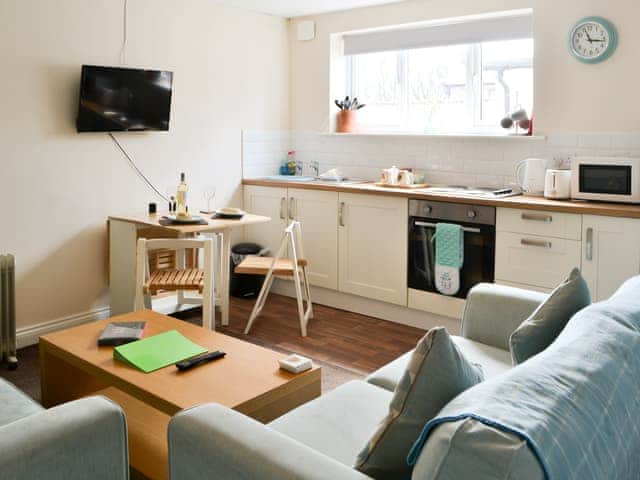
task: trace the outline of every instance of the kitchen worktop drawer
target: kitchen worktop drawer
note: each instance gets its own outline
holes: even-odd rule
[[[531,235],[536,235],[573,240],[581,240],[581,235],[582,225],[581,215],[575,214],[533,210],[504,208],[497,208],[496,231],[508,232]]]
[[[553,288],[563,281],[574,267],[579,267],[581,260],[581,241],[571,240],[547,236],[543,236],[506,232],[497,232],[496,239],[496,260],[495,277],[497,281],[537,286],[543,288]]]

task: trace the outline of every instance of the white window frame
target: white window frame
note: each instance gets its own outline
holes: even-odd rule
[[[352,53],[346,56],[345,81],[345,93],[352,97],[357,96],[356,86],[358,82],[357,73],[358,53],[371,53],[387,51],[394,51],[398,57],[400,90],[402,99],[402,125],[362,125],[368,132],[417,133],[408,129],[408,74],[409,68],[408,53],[411,49],[438,46],[444,47],[465,44],[465,39],[492,41],[519,39],[532,39],[532,33],[526,26],[531,20],[532,10],[528,9],[489,15],[482,15],[442,21],[415,28],[386,29],[345,35],[345,53]],[[472,124],[471,129],[461,128],[460,134],[483,134],[492,135],[505,133],[499,126],[488,120],[483,120],[483,80],[482,41],[469,42],[468,60],[472,67],[467,69],[467,104]],[[507,32],[507,38],[500,38],[501,33],[495,34],[496,25],[504,25]],[[396,45],[407,45],[404,49],[387,48]],[[450,43],[441,43],[439,34]],[[448,131],[442,133],[454,133]]]

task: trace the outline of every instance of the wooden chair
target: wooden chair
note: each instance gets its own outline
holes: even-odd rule
[[[235,269],[235,273],[244,274],[265,275],[265,280],[255,304],[244,332],[247,334],[256,318],[261,312],[273,282],[274,276],[292,276],[296,291],[297,304],[301,335],[307,337],[307,326],[309,319],[313,318],[313,308],[311,300],[309,283],[307,273],[307,262],[304,258],[301,236],[301,227],[299,222],[293,220],[285,230],[283,238],[275,256],[271,257],[247,256]],[[291,248],[292,258],[285,258],[287,247]],[[304,306],[304,300],[306,300],[306,310]]]
[[[202,295],[203,321],[203,327],[210,329],[215,329],[215,303],[213,254],[214,250],[213,239],[200,237],[185,239],[138,239],[137,252],[135,308],[136,312],[146,308],[151,309],[151,296],[160,291],[176,291],[180,294],[185,291],[197,291]],[[153,251],[172,251],[178,254],[190,249],[203,249],[202,268],[176,268],[172,265],[168,268],[150,269],[150,257]]]

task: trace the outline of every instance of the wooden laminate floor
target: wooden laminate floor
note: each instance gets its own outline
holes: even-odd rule
[[[230,326],[222,327],[217,320],[217,331],[269,348],[286,353],[298,353],[311,358],[323,367],[323,391],[328,391],[345,382],[366,375],[411,349],[424,334],[423,330],[319,305],[314,305],[315,318],[310,321],[306,339],[300,336],[295,299],[274,294],[269,297],[261,315],[255,322],[249,335],[242,334],[254,303],[253,299],[231,299]],[[36,400],[40,400],[38,346],[31,346],[18,351],[19,368],[11,373],[1,366],[0,375],[15,384]],[[201,322],[201,309],[193,309],[174,316],[197,324]]]
[[[248,335],[242,334],[254,304],[254,300],[232,298],[231,306],[230,323],[229,327],[223,327],[217,322],[217,329],[221,332],[271,348],[298,353],[306,356],[363,374],[369,373],[413,348],[419,339],[425,334],[423,330],[386,321],[321,305],[314,305],[314,318],[309,321],[307,338],[301,337],[296,304],[294,299],[276,294],[272,294]],[[185,312],[180,317],[200,321],[199,312],[195,310],[196,319]]]

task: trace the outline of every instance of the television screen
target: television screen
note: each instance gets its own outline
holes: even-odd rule
[[[82,68],[79,109],[77,120],[77,132],[133,131],[156,130],[165,131],[169,130],[169,125],[173,72],[85,65]]]

